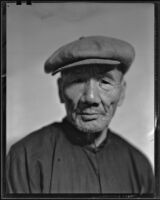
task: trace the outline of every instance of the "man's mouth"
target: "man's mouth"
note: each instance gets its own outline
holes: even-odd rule
[[[78,114],[81,116],[82,120],[87,121],[94,120],[98,118],[99,114],[100,113],[92,112],[83,112]]]

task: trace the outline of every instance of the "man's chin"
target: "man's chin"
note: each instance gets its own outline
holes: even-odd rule
[[[76,120],[78,121],[72,121],[72,123],[77,130],[79,131],[82,138],[86,144],[90,144],[94,142],[96,138],[98,138],[101,134],[106,128],[107,127],[106,123],[103,124],[98,121],[94,120],[85,122],[80,120]]]
[[[76,128],[80,131],[86,133],[93,134],[98,132],[102,132],[105,128],[106,127],[100,126],[99,125],[96,121],[96,123],[92,121],[88,121],[86,122],[76,123]]]
[[[76,126],[77,130],[81,132],[81,135],[84,140],[86,143],[86,144],[90,144],[94,142],[97,137],[102,133],[102,129],[101,129],[97,127],[80,126],[79,126]]]

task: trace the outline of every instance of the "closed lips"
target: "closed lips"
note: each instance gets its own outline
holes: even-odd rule
[[[85,115],[96,115],[100,113],[80,113],[78,114]]]

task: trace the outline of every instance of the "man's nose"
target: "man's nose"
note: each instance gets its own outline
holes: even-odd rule
[[[89,79],[91,80],[88,80],[85,84],[83,95],[83,100],[85,103],[94,104],[99,104],[100,100],[99,94],[99,90],[97,81],[93,79]]]

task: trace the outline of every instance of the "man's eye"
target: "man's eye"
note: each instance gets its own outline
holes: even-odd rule
[[[82,83],[83,81],[83,79],[79,79],[81,78],[77,79],[74,81],[77,83]]]
[[[76,78],[78,79],[74,79],[73,83],[83,83],[85,81],[81,78]]]
[[[84,82],[84,80],[80,78],[76,79],[75,79],[70,82],[72,83],[80,83]]]
[[[107,80],[103,79],[100,81],[100,87],[103,89],[107,91],[111,91],[113,88],[113,87],[112,83]]]
[[[101,83],[104,84],[110,84],[108,85],[112,84],[106,80],[103,79],[102,81],[101,79]]]

